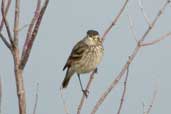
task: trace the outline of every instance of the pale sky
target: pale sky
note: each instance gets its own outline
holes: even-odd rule
[[[24,71],[24,79],[26,92],[27,106],[27,113],[31,114],[33,110],[33,106],[35,99],[36,83],[39,83],[39,97],[37,110],[37,114],[64,114],[64,108],[60,94],[60,87],[65,74],[65,73],[62,69],[74,45],[85,36],[87,30],[92,29],[98,30],[101,35],[109,25],[117,14],[124,2],[124,0],[67,0],[50,0],[47,10],[45,14],[32,50],[31,55]],[[171,113],[170,108],[171,84],[170,82],[171,78],[171,60],[170,62],[171,55],[170,51],[171,47],[171,37],[170,37],[155,45],[142,48],[130,66],[130,69],[126,96],[122,112],[122,114],[143,114],[143,108],[142,103],[145,103],[146,107],[147,107],[152,97],[153,92],[156,86],[158,87],[158,94],[150,114],[154,114]],[[90,113],[96,102],[104,90],[105,90],[120,71],[126,61],[136,45],[136,42],[129,28],[129,23],[128,14],[132,19],[137,37],[139,39],[146,30],[148,26],[143,16],[138,4],[138,0],[130,0],[125,10],[117,24],[107,36],[104,43],[105,52],[102,62],[98,68],[98,74],[95,75],[95,78],[90,90],[89,96],[82,110],[82,114]],[[2,114],[14,114],[18,112],[18,108],[15,84],[15,79],[13,69],[13,62],[12,57],[9,51],[0,40],[0,50],[1,54],[0,65],[0,73],[2,80],[3,91],[2,102]],[[64,90],[64,98],[67,104],[70,113],[75,114],[82,95],[78,79],[75,74],[71,80],[67,89]],[[96,114],[105,114],[103,113],[113,114],[117,112],[123,88],[123,80],[121,80],[118,85],[109,95]],[[154,28],[146,39],[146,42],[153,40],[168,32],[171,32],[170,19],[171,21],[171,5],[166,8],[166,9]],[[21,0],[21,19],[20,26],[22,26],[29,23],[34,13],[34,9],[36,5],[36,0]],[[164,0],[142,0],[143,7],[150,21],[152,21],[156,15]],[[20,32],[20,47],[22,48],[26,35],[27,28],[26,28]],[[89,78],[89,74],[85,74],[81,76],[84,87],[85,87]],[[11,8],[10,13],[8,17],[11,27],[13,26],[13,8]]]

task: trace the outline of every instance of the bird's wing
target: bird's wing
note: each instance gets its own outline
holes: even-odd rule
[[[67,68],[65,67],[70,67],[73,61],[77,61],[81,59],[85,50],[88,48],[88,45],[82,41],[81,41],[77,43],[72,50],[72,51],[63,69],[64,70]]]

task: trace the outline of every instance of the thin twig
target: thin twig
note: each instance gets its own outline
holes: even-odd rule
[[[125,0],[124,4],[115,18],[111,24],[106,30],[102,36],[102,41],[105,41],[103,40],[107,37],[106,36],[112,28],[116,23],[123,12],[128,2],[128,0]]]
[[[17,31],[19,32],[23,30],[24,28],[28,27],[28,24],[25,24],[25,25],[18,29]]]
[[[35,23],[37,20],[39,16],[41,5],[41,0],[37,0],[37,4],[34,16],[31,21],[29,27],[27,34],[26,39],[29,39],[31,36],[32,31]]]
[[[143,46],[148,46],[153,45],[157,43],[158,43],[163,40],[169,36],[171,36],[171,32],[167,33],[158,38],[157,39],[146,43],[144,42],[139,45]]]
[[[163,15],[163,12],[166,7],[170,2],[170,0],[168,0],[165,2],[164,3],[161,8],[157,14],[157,15],[153,21],[149,26],[147,30],[142,37],[140,41],[140,42],[144,41],[144,40],[148,34],[154,26],[157,21],[161,15],[162,13]]]
[[[6,39],[2,33],[0,33],[0,37],[4,43],[8,48],[9,49],[12,51],[12,47],[11,46]]]
[[[9,40],[10,40],[11,45],[13,45],[13,42],[11,33],[8,22],[7,23],[6,16],[4,10],[4,0],[2,0],[1,5],[1,10],[3,21],[4,21],[7,32]]]
[[[3,17],[0,25],[0,36],[2,40],[7,47],[8,48],[12,51],[12,48],[10,44],[1,32],[4,24]],[[5,10],[5,18],[6,16],[8,11],[11,3],[11,0],[8,0]]]
[[[37,20],[39,16],[40,10],[41,6],[40,8],[41,4],[41,0],[37,0],[37,4],[34,16],[31,21],[29,27],[26,38],[26,41],[24,45],[25,46],[29,39],[30,39],[34,25]]]
[[[20,9],[20,0],[16,0],[15,5],[15,9],[14,22],[14,31],[13,29],[14,35],[14,44],[17,48],[18,46],[19,32],[18,30],[19,28],[19,23]]]
[[[127,70],[124,83],[124,87],[121,99],[120,103],[117,114],[120,114],[121,110],[122,109],[125,97],[127,88],[127,83],[129,71],[129,67],[128,65]]]
[[[152,108],[157,95],[158,90],[156,89],[158,89],[157,87],[154,91],[152,99],[150,104],[148,108],[146,113],[144,114],[150,114],[150,112]]]
[[[32,33],[31,34],[30,40],[29,38],[27,43],[27,41],[25,42],[22,54],[20,68],[23,69],[25,67],[26,63],[28,60],[32,47],[35,39],[38,32],[39,28],[40,25],[44,14],[48,4],[49,0],[46,0],[42,8],[41,9],[41,10],[37,19]]]
[[[126,6],[128,2],[128,0],[125,0],[124,4],[121,8],[116,17],[115,17],[113,21],[106,30],[102,36],[102,41],[104,41],[106,36],[110,31],[112,28],[117,22],[119,18],[123,12],[126,7]],[[77,114],[80,114],[81,112],[81,110],[85,101],[85,95],[83,94],[79,105],[77,110]],[[90,77],[86,87],[86,90],[89,90],[91,84],[94,78],[95,71],[93,71],[90,75]]]
[[[169,3],[168,0],[167,0],[157,14],[157,15],[150,26],[148,28],[141,38],[138,42],[139,42],[135,48],[133,52],[130,57],[130,58],[125,64],[118,75],[116,77],[109,86],[102,94],[98,100],[93,108],[92,112],[91,113],[91,114],[95,114],[96,112],[104,101],[113,88],[115,88],[118,83],[123,76],[124,73],[126,72],[127,68],[129,65],[133,60],[138,53],[141,48],[140,44],[139,43],[144,41],[144,40],[154,26],[161,15],[168,4]]]
[[[151,24],[150,20],[146,14],[142,5],[142,1],[140,0],[139,1],[139,6],[143,15],[145,20],[150,27],[151,25]]]
[[[39,93],[38,95],[39,91],[39,83],[37,83],[36,90],[35,103],[34,102],[33,114],[36,114],[36,111],[38,103]]]
[[[5,17],[6,17],[11,3],[11,0],[8,0],[5,10]],[[0,28],[0,33],[3,27],[4,23],[3,18],[1,21]]]
[[[28,47],[28,42],[30,41],[33,29],[34,26],[39,16],[41,5],[41,0],[37,0],[37,5],[35,11],[35,13],[29,25],[29,27],[27,33],[26,39],[23,47],[22,55],[22,59],[23,59],[26,53],[26,51]]]
[[[136,43],[138,43],[137,36],[135,32],[135,31],[131,17],[128,15],[129,25],[129,27],[134,39],[135,39]]]

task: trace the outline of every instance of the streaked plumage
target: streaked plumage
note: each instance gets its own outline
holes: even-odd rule
[[[96,69],[98,64],[99,64],[102,58],[103,54],[103,50],[102,42],[99,35],[97,31],[93,30],[88,30],[87,33],[86,37],[85,37],[75,45],[63,69],[64,71],[67,67],[67,71],[64,79],[62,85],[63,88],[66,88],[68,84],[70,79],[74,73],[77,73],[78,75],[84,73],[88,73]]]

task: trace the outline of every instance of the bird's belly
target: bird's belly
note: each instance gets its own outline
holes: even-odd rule
[[[88,73],[96,69],[97,66],[100,62],[102,58],[103,54],[103,49],[98,49],[93,53],[88,53],[88,52],[84,54],[84,55],[80,61],[79,64],[75,64],[74,66],[76,67],[74,68],[76,72],[80,74],[83,73]]]

